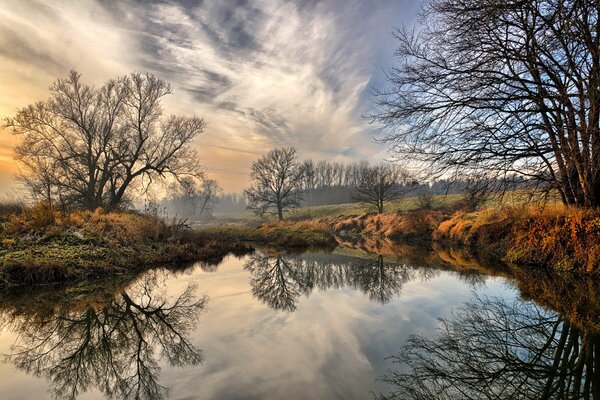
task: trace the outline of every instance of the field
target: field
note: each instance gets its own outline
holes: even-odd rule
[[[288,212],[284,216],[286,219],[297,220],[327,217],[342,215],[349,216],[354,216],[377,211],[375,207],[360,203],[347,203],[339,204],[297,208]],[[257,217],[252,211],[245,211],[234,213],[215,213],[215,219],[222,220],[257,222],[276,219],[273,215],[263,218]],[[408,197],[403,199],[391,201],[385,205],[385,212],[407,211],[417,209],[418,203],[416,197]],[[456,194],[441,196],[434,196],[433,203],[433,207],[437,208],[443,206],[451,205],[461,200],[462,195]]]
[[[292,210],[284,214],[285,219],[296,220],[311,219],[316,218],[329,217],[341,215],[350,216],[355,216],[376,211],[375,207],[361,203],[347,203],[341,204],[307,207],[303,207]],[[502,196],[495,196],[491,197],[485,202],[481,204],[481,208],[493,207],[497,207],[501,205],[510,205],[521,204],[532,201],[532,196],[530,192],[524,191],[508,192]],[[246,211],[214,214],[215,219],[221,221],[242,221],[250,223],[258,223],[276,219],[275,216],[258,217],[251,211]],[[414,210],[419,208],[417,197],[408,197],[401,199],[388,202],[385,206],[385,212],[409,211]],[[449,194],[447,195],[439,195],[433,196],[433,208],[437,208],[450,207],[459,203],[464,199],[464,194]],[[552,199],[547,202],[556,202]]]

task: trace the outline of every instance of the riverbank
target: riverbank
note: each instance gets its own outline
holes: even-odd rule
[[[530,266],[544,267],[559,271],[566,271],[578,273],[600,273],[600,212],[596,210],[589,210],[571,207],[557,206],[541,207],[503,207],[468,213],[459,211],[438,225],[432,234],[432,240],[449,243],[472,249],[485,249],[499,256],[506,262],[523,267]]]
[[[42,204],[3,216],[0,225],[0,286],[34,285],[76,281],[134,272],[162,265],[177,265],[199,261],[218,264],[227,254],[244,254],[253,251],[253,247],[244,243],[219,241],[199,236],[193,231],[180,226],[169,226],[158,218],[133,214],[80,211],[64,214]]]
[[[317,219],[296,221],[274,221],[254,224],[241,222],[234,223],[216,224],[196,228],[196,234],[205,240],[216,240],[220,242],[245,242],[285,249],[304,249],[312,247],[325,248],[334,248],[337,244],[336,237],[327,222]]]
[[[34,285],[85,280],[139,271],[157,266],[185,264],[198,261],[216,264],[228,254],[243,254],[253,251],[256,246],[266,245],[289,251],[301,251],[311,248],[332,249],[340,242],[347,247],[357,244],[379,254],[387,247],[407,244],[429,248],[438,244],[467,251],[490,254],[508,263],[522,267],[544,267],[549,270],[570,272],[578,274],[594,274],[599,271],[600,255],[600,212],[556,206],[540,208],[508,206],[471,212],[443,210],[414,210],[380,214],[372,213],[350,216],[340,215],[297,221],[215,224],[194,229],[168,224],[157,218],[135,214],[78,211],[66,214],[39,205],[0,217],[0,286]]]
[[[430,246],[434,243],[475,252],[487,253],[508,263],[524,267],[545,267],[553,270],[587,274],[600,272],[600,211],[553,205],[547,207],[523,206],[502,206],[470,212],[445,209],[431,210],[412,210],[378,214],[370,213],[349,216],[343,215],[325,217],[295,222],[270,222],[253,226],[241,223],[202,228],[199,234],[218,240],[256,240],[267,243],[279,241],[284,243],[315,244],[329,243],[331,236],[338,242],[372,242],[369,246],[376,249],[378,243],[391,242],[396,245],[411,244]]]

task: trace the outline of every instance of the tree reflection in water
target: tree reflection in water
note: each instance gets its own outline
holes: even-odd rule
[[[388,373],[382,380],[392,385],[394,391],[380,398],[422,399],[600,399],[600,342],[598,332],[579,328],[554,313],[542,310],[536,303],[519,300],[509,303],[505,299],[476,297],[451,315],[450,319],[440,320],[440,333],[434,337],[413,336],[398,354],[390,357],[400,366],[399,370]]]
[[[347,288],[356,288],[367,294],[370,299],[381,304],[387,303],[395,296],[399,295],[405,283],[415,279],[429,279],[440,274],[437,270],[426,268],[418,268],[403,264],[387,263],[382,255],[377,255],[370,259],[363,260],[354,258],[348,258],[326,262],[326,261],[291,255],[279,254],[275,256],[259,253],[254,253],[244,267],[251,272],[251,279],[250,283],[253,295],[258,299],[274,309],[289,311],[294,311],[301,296],[309,296],[314,289],[321,290]]]
[[[81,393],[95,387],[104,393],[108,398],[121,399],[160,399],[166,396],[168,389],[157,382],[160,369],[158,362],[163,359],[173,366],[197,365],[202,362],[202,353],[191,344],[186,336],[196,326],[200,311],[205,308],[207,299],[196,295],[196,288],[192,284],[178,296],[168,295],[165,285],[158,285],[157,276],[151,273],[142,277],[140,281],[125,289],[119,289],[110,302],[100,307],[87,306],[57,311],[48,315],[40,315],[34,311],[24,315],[3,315],[5,321],[19,337],[6,358],[18,368],[39,377],[47,378],[51,383],[50,391],[55,398],[74,399]]]

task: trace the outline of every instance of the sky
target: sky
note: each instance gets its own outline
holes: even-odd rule
[[[386,157],[385,149],[373,140],[377,128],[368,124],[361,116],[373,109],[368,88],[385,86],[385,69],[392,66],[395,43],[390,33],[395,26],[413,25],[421,0],[254,0],[108,1],[68,1],[0,0],[0,118],[14,115],[17,109],[48,97],[50,84],[73,69],[81,73],[84,82],[98,86],[109,79],[136,71],[153,73],[171,84],[173,92],[164,102],[165,114],[197,115],[207,120],[208,128],[194,143],[203,165],[227,192],[239,192],[247,186],[251,162],[267,151],[282,146],[295,146],[301,157],[334,161],[379,160]],[[11,191],[15,185],[12,177],[17,170],[11,154],[17,139],[0,127],[0,195]]]

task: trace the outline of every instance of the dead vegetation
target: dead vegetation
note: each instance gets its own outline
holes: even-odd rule
[[[458,212],[438,226],[433,235],[434,240],[450,242],[473,248],[486,248],[500,255],[510,262],[520,265],[528,265],[551,266],[555,269],[584,272],[597,272],[600,260],[600,212],[573,207],[557,206],[545,207],[504,207],[493,209],[487,209],[471,213]]]
[[[469,212],[463,210],[455,212],[440,210],[420,210],[382,214],[372,213],[349,217],[341,216],[322,219],[339,238],[358,240],[362,237],[390,240],[394,242],[432,242],[445,243],[469,250],[475,250],[493,255],[513,264],[525,266],[548,266],[554,269],[581,272],[596,272],[600,264],[600,211],[557,205],[541,207],[522,206],[504,206]]]
[[[376,236],[395,241],[430,241],[432,233],[446,214],[442,211],[428,210],[416,210],[414,211],[387,213],[380,214],[374,213],[369,213],[351,217],[341,216],[323,219],[337,235],[344,237],[361,236]]]
[[[41,203],[7,216],[0,226],[0,285],[6,286],[26,284],[30,285],[82,280],[134,271],[166,264],[179,264],[197,261],[217,262],[230,253],[239,254],[254,250],[251,246],[237,242],[221,242],[204,238],[184,226],[166,224],[162,219],[131,213],[106,213],[99,209],[95,211],[78,211],[63,213],[53,209],[45,204]]]

